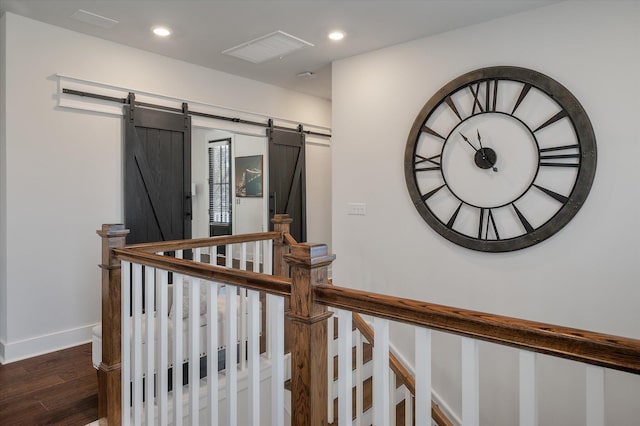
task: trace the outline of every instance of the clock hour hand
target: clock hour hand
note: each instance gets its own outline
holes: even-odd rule
[[[466,141],[476,152],[478,151],[473,144],[469,141],[467,137],[460,132],[459,133],[465,142]]]

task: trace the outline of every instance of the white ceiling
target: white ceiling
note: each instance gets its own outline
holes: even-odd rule
[[[290,1],[146,0],[0,0],[0,11],[7,11],[58,26],[206,67],[329,99],[331,98],[331,65],[332,61],[389,46],[558,2],[560,0],[452,0],[376,1],[359,0],[347,1],[304,0]],[[307,41],[315,45],[281,58],[257,64],[221,54],[224,50],[278,30],[283,31]],[[111,29],[106,29],[70,18],[79,8],[120,22]],[[150,28],[161,23],[173,29],[172,37],[161,39],[151,33]],[[346,33],[345,39],[336,43],[327,38],[328,31],[339,29]],[[296,75],[306,71],[314,72],[314,78],[301,78]]]

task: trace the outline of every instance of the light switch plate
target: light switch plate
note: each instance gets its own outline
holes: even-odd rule
[[[364,203],[348,203],[348,214],[351,215],[362,215],[362,216],[366,215],[366,204]]]

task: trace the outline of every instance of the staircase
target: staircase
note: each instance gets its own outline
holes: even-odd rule
[[[357,328],[355,319],[352,328],[353,338],[352,357],[352,381],[354,385],[352,389],[352,418],[355,425],[367,426],[372,425],[372,413],[373,399],[372,395],[373,383],[372,375],[373,367],[373,347]],[[330,372],[329,391],[333,400],[332,406],[328,407],[329,413],[329,426],[337,426],[338,399],[337,394],[338,368],[337,341],[338,335],[337,318],[333,318],[330,328],[333,332],[329,344],[330,356],[333,360]],[[406,409],[406,388],[400,381],[396,381],[395,404],[395,425],[405,425],[407,416]],[[285,381],[285,389],[291,392],[291,379]],[[413,404],[411,407],[410,422],[413,416]],[[446,425],[450,423],[440,423]]]

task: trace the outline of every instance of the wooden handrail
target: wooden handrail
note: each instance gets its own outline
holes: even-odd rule
[[[284,241],[287,245],[292,246],[298,244],[298,243],[295,239],[290,233],[286,232],[283,236]]]
[[[281,296],[289,299],[291,292],[291,279],[285,278],[218,266],[154,254],[130,248],[112,250],[115,256],[119,259],[189,276],[228,284]]]
[[[151,253],[155,252],[179,250],[191,249],[200,247],[221,246],[229,244],[233,244],[278,239],[283,237],[279,232],[264,232],[257,233],[234,235],[228,235],[215,237],[169,241],[165,241],[128,245],[127,249],[134,249]]]
[[[433,304],[330,285],[322,285],[314,288],[316,301],[326,305],[401,322],[465,336],[498,344],[505,345],[635,374],[640,374],[640,340],[604,334],[474,311]]]

